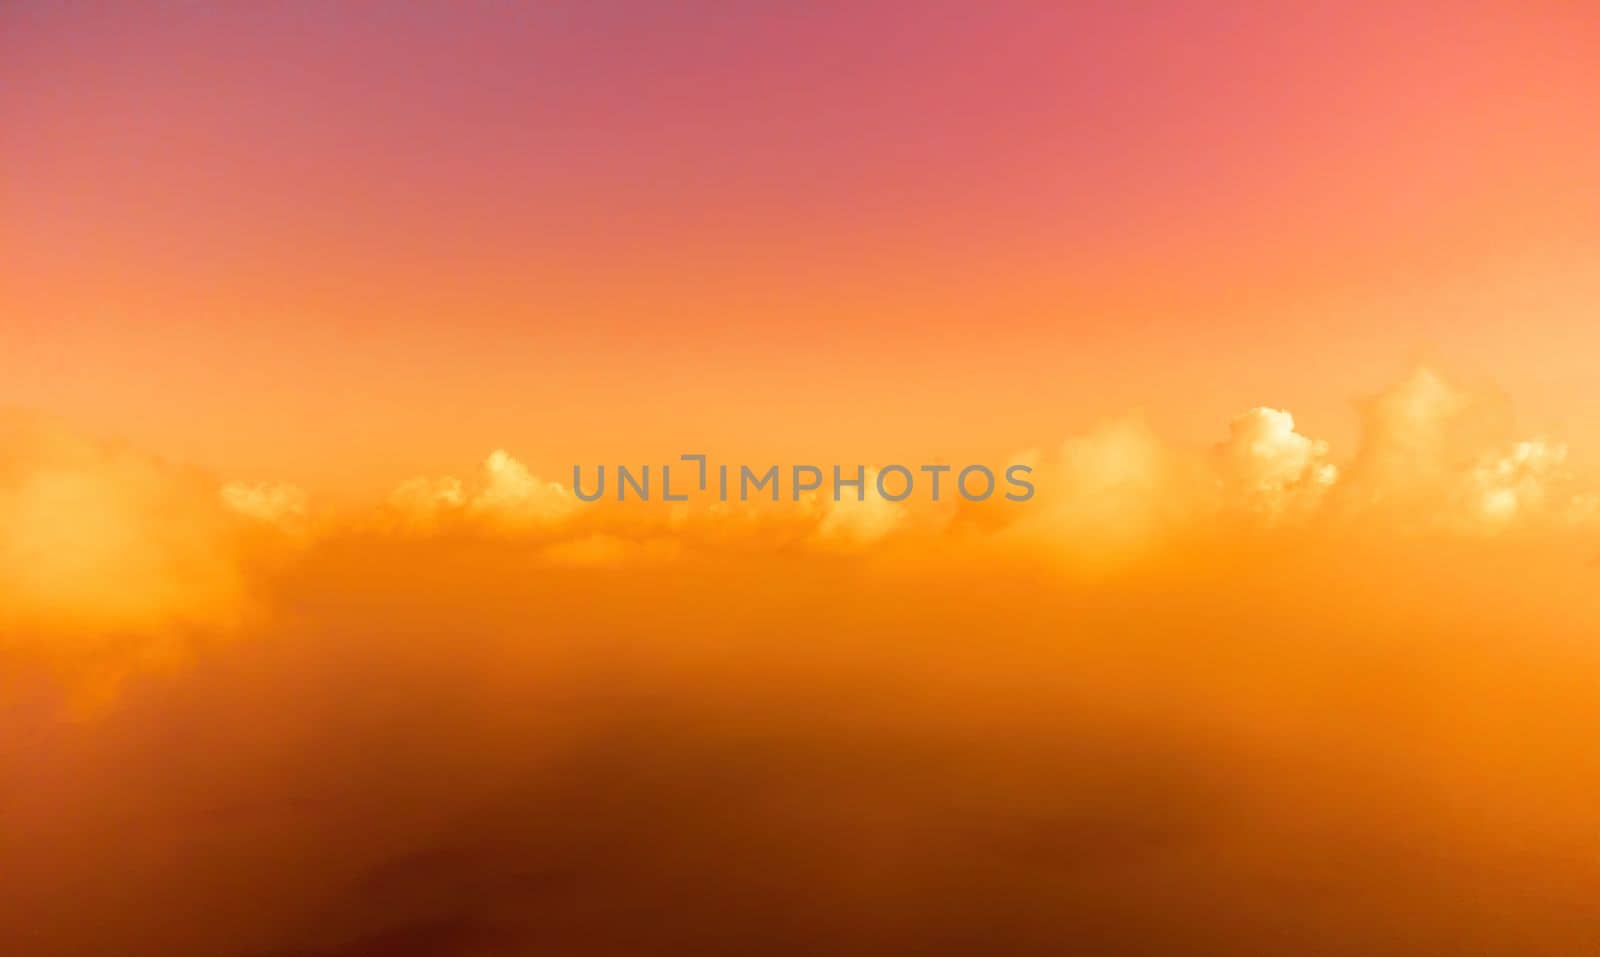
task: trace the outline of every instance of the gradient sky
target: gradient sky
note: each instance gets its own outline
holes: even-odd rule
[[[790,954],[1572,955],[1594,953],[1599,885],[1600,687],[1600,5],[1567,2],[909,4],[0,2],[0,954],[30,957],[442,957]],[[657,464],[687,451],[727,464],[1034,464],[1029,501],[843,494],[772,502],[580,502],[564,487],[573,465]]]
[[[1288,5],[1074,4],[878,4],[873,6],[422,3],[386,8],[357,4],[21,4],[0,14],[0,403],[34,408],[235,477],[292,480],[322,492],[385,488],[402,476],[457,469],[502,445],[546,475],[580,462],[645,460],[692,449],[784,461],[883,461],[1008,454],[1137,406],[1177,435],[1210,442],[1230,415],[1262,402],[1293,409],[1308,431],[1340,441],[1356,431],[1350,402],[1426,356],[1500,383],[1529,423],[1594,447],[1599,435],[1600,151],[1600,21],[1586,3]]]

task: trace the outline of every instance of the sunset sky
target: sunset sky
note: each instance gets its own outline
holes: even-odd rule
[[[5,171],[0,236],[0,402],[40,409],[187,463],[346,494],[377,491],[410,474],[458,467],[504,445],[546,473],[597,460],[655,458],[697,445],[730,455],[845,461],[1009,453],[1136,407],[1187,440],[1212,441],[1226,418],[1256,404],[1281,405],[1335,440],[1356,434],[1351,402],[1427,359],[1500,383],[1532,425],[1600,437],[1595,361],[1600,149],[1600,25],[1584,3],[1305,4],[1264,13],[1251,4],[874,5],[867,9],[689,4],[407,4],[380,17],[364,4],[20,4],[7,7],[0,35],[0,141]]]
[[[1600,942],[1595,715],[1600,679],[1600,7],[1584,2],[1196,3],[0,2],[0,953],[8,957],[945,957],[1100,954],[1211,957],[1574,957]],[[660,466],[686,452],[783,472],[781,501],[591,502],[573,494],[572,467]],[[1037,493],[1024,502],[878,493],[893,464],[1023,467]],[[789,466],[863,468],[863,495],[791,494]]]

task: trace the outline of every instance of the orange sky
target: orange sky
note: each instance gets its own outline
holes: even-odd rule
[[[1590,954],[1600,879],[1594,711],[1600,696],[1600,25],[1593,2],[712,4],[703,2],[0,3],[0,954],[22,957],[456,957],[781,954]],[[660,465],[690,451],[722,464],[1027,464],[1029,500],[788,494],[779,503],[578,501],[570,467]]]
[[[1031,6],[881,5],[870,14],[571,4],[524,10],[488,4],[421,4],[379,22],[342,5],[10,7],[0,30],[0,402],[37,409],[234,477],[291,480],[320,491],[374,491],[408,475],[457,469],[502,446],[548,475],[580,462],[651,459],[691,449],[778,460],[868,461],[1009,454],[1138,406],[1178,436],[1209,442],[1233,413],[1269,402],[1338,444],[1356,433],[1350,402],[1428,357],[1501,383],[1534,428],[1600,440],[1593,307],[1600,284],[1600,26],[1581,3],[1404,3],[1265,13],[1242,4],[1197,14],[1096,3],[1058,12]]]

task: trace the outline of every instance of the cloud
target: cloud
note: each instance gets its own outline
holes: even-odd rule
[[[546,525],[560,521],[573,513],[580,502],[570,491],[557,482],[542,480],[532,475],[526,467],[502,450],[495,450],[483,465],[483,483],[481,489],[467,504],[468,512],[511,526]]]
[[[1485,453],[1509,437],[1510,413],[1505,398],[1487,387],[1470,388],[1453,381],[1434,368],[1422,367],[1403,380],[1361,404],[1363,430],[1360,445],[1340,489],[1345,509],[1385,512],[1389,517],[1437,515],[1439,503]]]
[[[1600,888],[1592,803],[1600,769],[1589,729],[1596,684],[1594,569],[1478,536],[1442,549],[1427,541],[1346,542],[1278,524],[1249,550],[1214,542],[1179,561],[1133,563],[1094,579],[964,549],[920,549],[914,562],[858,561],[806,546],[810,524],[736,513],[687,521],[672,540],[696,544],[670,561],[639,560],[637,536],[577,530],[378,538],[359,526],[319,534],[271,596],[272,612],[174,674],[139,680],[98,722],[60,725],[29,699],[0,699],[1,941],[29,957],[392,954],[973,953],[1060,954],[1089,939],[1116,953],[1237,954],[1303,934],[1310,913],[1335,954],[1445,952],[1464,939],[1488,955],[1581,952],[1590,929],[1571,920]],[[1151,543],[1175,543],[1156,491],[1214,479],[1207,446],[1192,461],[1126,422],[1074,444],[1059,486],[1152,523]],[[1180,528],[1220,505],[1199,495]],[[900,530],[866,551],[894,554]]]
[[[122,683],[135,675],[180,670],[201,647],[237,637],[260,610],[270,579],[314,544],[309,535],[310,506],[303,490],[285,484],[222,482],[200,469],[177,466],[118,443],[89,436],[35,413],[0,412],[0,672],[23,661],[43,665],[64,682],[73,714],[89,716],[114,706]]]
[[[1545,436],[1517,436],[1508,400],[1491,387],[1464,385],[1426,366],[1363,404],[1363,439],[1344,480],[1339,483],[1340,518],[1354,522],[1383,522],[1399,530],[1491,534],[1523,529],[1574,529],[1586,522],[1593,493],[1568,467],[1568,446]]]
[[[1117,568],[1165,542],[1202,508],[1198,499],[1212,492],[1197,462],[1189,460],[1160,439],[1142,417],[1131,416],[1102,423],[1083,435],[1064,442],[1055,458],[1042,460],[1035,468],[1035,498],[1003,514],[1014,517],[1000,533],[1003,540],[1062,558],[1068,566],[1082,570]]]
[[[1030,465],[1036,492],[1031,501],[970,503],[946,490],[937,504],[921,493],[896,503],[877,494],[877,470],[867,470],[865,498],[809,493],[797,502],[583,503],[564,485],[539,477],[504,450],[493,451],[470,478],[422,477],[402,482],[377,508],[317,513],[302,489],[269,482],[226,482],[34,419],[12,416],[0,435],[0,640],[69,658],[92,646],[114,672],[191,647],[189,632],[232,630],[279,575],[348,533],[387,536],[425,546],[432,538],[492,538],[526,550],[530,570],[652,567],[726,557],[759,565],[780,554],[809,562],[869,554],[880,567],[972,554],[1001,563],[1036,563],[1060,575],[1095,579],[1126,574],[1141,562],[1176,560],[1266,538],[1328,541],[1347,530],[1398,543],[1415,536],[1580,537],[1600,525],[1600,493],[1573,472],[1565,443],[1546,437],[1518,437],[1504,399],[1488,388],[1464,386],[1435,370],[1422,369],[1362,404],[1363,433],[1353,456],[1341,462],[1327,442],[1300,432],[1290,411],[1260,406],[1235,417],[1218,443],[1194,449],[1162,438],[1138,415],[1109,420],[1043,454],[1026,451],[1008,460]]]
[[[430,532],[451,524],[472,523],[482,528],[513,532],[548,528],[571,516],[581,503],[568,489],[556,482],[540,479],[504,450],[495,450],[483,461],[476,483],[470,487],[457,477],[417,477],[401,483],[388,497],[387,506],[395,525],[411,532]]]
[[[435,530],[449,516],[456,514],[466,505],[466,495],[461,481],[453,477],[435,478],[419,477],[405,480],[389,496],[387,504],[391,513],[403,527],[409,530],[422,532]]]
[[[1468,508],[1471,515],[1488,525],[1498,527],[1543,510],[1548,506],[1551,486],[1561,483],[1567,477],[1564,469],[1567,453],[1566,446],[1537,440],[1515,442],[1504,454],[1491,454],[1470,469],[1464,478]]]
[[[1246,410],[1228,423],[1225,437],[1208,449],[1189,448],[1162,438],[1138,415],[1109,420],[1063,442],[1053,454],[1022,452],[1004,462],[1029,464],[1037,491],[1031,501],[975,504],[959,500],[949,489],[937,504],[924,491],[896,503],[876,493],[877,469],[867,469],[865,496],[806,493],[798,502],[582,504],[564,485],[539,478],[502,450],[490,455],[473,484],[454,478],[412,480],[398,487],[387,503],[398,528],[422,535],[449,528],[537,538],[557,557],[614,553],[618,543],[677,541],[677,554],[702,548],[735,550],[804,547],[835,554],[889,549],[912,542],[923,548],[982,548],[1045,558],[1066,570],[1105,572],[1195,539],[1255,535],[1277,527],[1289,535],[1310,526],[1380,529],[1382,534],[1503,533],[1520,528],[1570,528],[1594,515],[1600,498],[1568,471],[1565,445],[1546,438],[1516,438],[1507,401],[1491,388],[1462,384],[1426,366],[1360,405],[1363,429],[1354,455],[1342,462],[1327,441],[1300,432],[1291,411],[1264,406]]]
[[[1337,467],[1329,462],[1329,446],[1325,441],[1311,439],[1295,431],[1295,420],[1289,412],[1263,407],[1250,410],[1232,421],[1228,440],[1218,446],[1216,457],[1225,496],[1230,505],[1273,518],[1313,511],[1339,476]]]
[[[304,490],[292,485],[277,483],[254,483],[232,482],[222,486],[221,497],[224,505],[233,511],[248,518],[288,531],[303,531],[308,515],[308,498]]]
[[[801,953],[1057,953],[1089,938],[1113,952],[1238,952],[1303,933],[1310,913],[1333,952],[1447,951],[1469,937],[1481,953],[1578,952],[1588,930],[1570,921],[1600,888],[1592,804],[1600,769],[1586,721],[1596,696],[1593,528],[1572,525],[1595,500],[1558,440],[1521,438],[1493,401],[1431,373],[1367,404],[1369,433],[1348,462],[1277,409],[1253,409],[1193,448],[1164,438],[1137,416],[1111,420],[1026,460],[1038,490],[1032,502],[907,501],[580,505],[502,452],[468,478],[417,478],[374,508],[327,514],[281,486],[229,483],[50,426],[0,431],[0,603],[8,616],[0,645],[0,948],[39,955],[324,955],[386,952]],[[66,722],[25,647],[126,677],[120,695],[91,722]],[[262,540],[292,542],[282,567],[262,563]],[[151,670],[149,660],[176,645],[183,667]],[[196,631],[224,631],[235,640],[189,645]],[[280,535],[283,519],[316,534]]]
[[[826,546],[850,549],[864,547],[880,541],[904,525],[910,509],[903,503],[884,498],[878,491],[879,469],[867,467],[864,471],[864,488],[859,496],[850,489],[844,489],[835,499],[832,493],[818,500],[813,492],[811,501],[821,503],[821,513],[815,530],[815,540]],[[888,486],[889,494],[898,494],[898,486]]]
[[[14,415],[0,419],[0,622],[10,636],[69,631],[101,636],[111,633],[149,633],[171,625],[222,626],[235,619],[245,586],[236,551],[234,514],[224,505],[216,484],[197,472],[177,468],[116,445],[96,441],[36,418]],[[247,505],[266,507],[267,499],[246,494],[234,496]]]

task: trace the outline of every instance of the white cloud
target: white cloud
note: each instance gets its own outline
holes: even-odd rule
[[[558,483],[540,479],[504,450],[496,450],[488,456],[480,470],[477,486],[471,489],[457,477],[418,477],[404,481],[390,494],[387,504],[392,516],[398,517],[401,527],[414,532],[431,531],[450,521],[469,519],[497,529],[518,530],[554,525],[574,512],[580,502],[570,491]]]
[[[547,524],[558,521],[573,512],[578,503],[576,496],[559,483],[542,480],[530,473],[526,467],[503,450],[495,450],[485,462],[482,471],[484,481],[481,489],[467,505],[469,513],[481,515],[517,526]]]
[[[1216,458],[1225,495],[1230,504],[1273,517],[1314,509],[1338,477],[1338,468],[1328,461],[1329,445],[1296,432],[1293,416],[1288,412],[1259,406],[1232,420],[1229,439],[1217,447]]]

